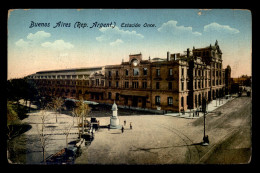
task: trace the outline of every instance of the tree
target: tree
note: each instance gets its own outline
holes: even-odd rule
[[[13,109],[13,104],[12,106],[11,102],[8,102],[7,105],[7,158],[9,162],[10,160],[10,155],[9,153],[12,147],[10,145],[10,141],[14,138],[19,135],[20,130],[18,130],[14,129],[14,125],[20,124],[20,120],[19,120],[17,112]]]
[[[68,148],[68,137],[71,129],[73,125],[70,125],[66,127],[65,126],[64,133],[66,136],[66,148]]]
[[[56,124],[58,122],[57,118],[58,112],[60,114],[61,113],[61,109],[64,103],[64,100],[60,97],[56,97],[58,98],[54,98],[51,103],[51,107],[56,111]]]
[[[79,133],[79,137],[81,138],[80,127],[80,123],[82,126],[82,134],[84,131],[84,119],[86,120],[87,117],[91,109],[88,104],[84,103],[83,99],[82,101],[81,99],[80,101],[76,103],[76,108],[73,109],[72,113],[73,117],[76,117],[77,121],[77,125]]]
[[[46,114],[46,110],[44,109],[39,112],[41,115],[40,120],[41,118],[40,125],[41,123],[40,128],[37,123],[37,130],[40,142],[40,145],[42,149],[43,159],[44,163],[46,163],[46,158],[45,154],[46,152],[46,148],[48,144],[48,141],[50,136],[46,133],[45,128],[46,130],[46,128],[45,124],[46,126],[47,116],[49,114]]]

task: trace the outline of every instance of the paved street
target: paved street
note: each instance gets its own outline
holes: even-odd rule
[[[188,119],[165,115],[123,116],[119,116],[121,125],[125,119],[127,123],[123,134],[120,130],[109,130],[106,128],[102,128],[95,133],[95,138],[89,147],[83,148],[83,152],[81,156],[76,159],[76,164],[182,164],[211,163],[215,164],[222,163],[249,163],[251,154],[251,97],[240,97],[232,100],[208,114],[206,118],[206,133],[209,137],[210,142],[210,146],[201,146],[203,135],[203,117],[196,119]],[[100,121],[101,125],[105,125],[109,124],[109,117],[97,117]],[[133,128],[131,131],[129,128],[129,122],[132,122]]]

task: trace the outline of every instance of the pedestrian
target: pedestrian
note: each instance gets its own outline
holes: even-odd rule
[[[123,125],[121,129],[122,133],[124,132],[124,128]]]
[[[130,121],[130,129],[132,129],[132,125]]]
[[[126,120],[124,120],[124,127],[126,124]]]

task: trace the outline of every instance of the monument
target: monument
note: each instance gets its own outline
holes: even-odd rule
[[[121,125],[119,125],[119,119],[117,115],[117,113],[118,109],[116,103],[115,105],[115,101],[113,105],[112,104],[112,109],[113,113],[111,117],[110,118],[110,129],[117,129],[121,128]]]

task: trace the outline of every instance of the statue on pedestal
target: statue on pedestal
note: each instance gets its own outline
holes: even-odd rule
[[[113,105],[112,104],[112,109],[113,113],[111,117],[110,118],[110,129],[121,129],[121,125],[119,125],[119,119],[117,115],[117,113],[118,109],[116,103],[115,105],[115,101]]]

